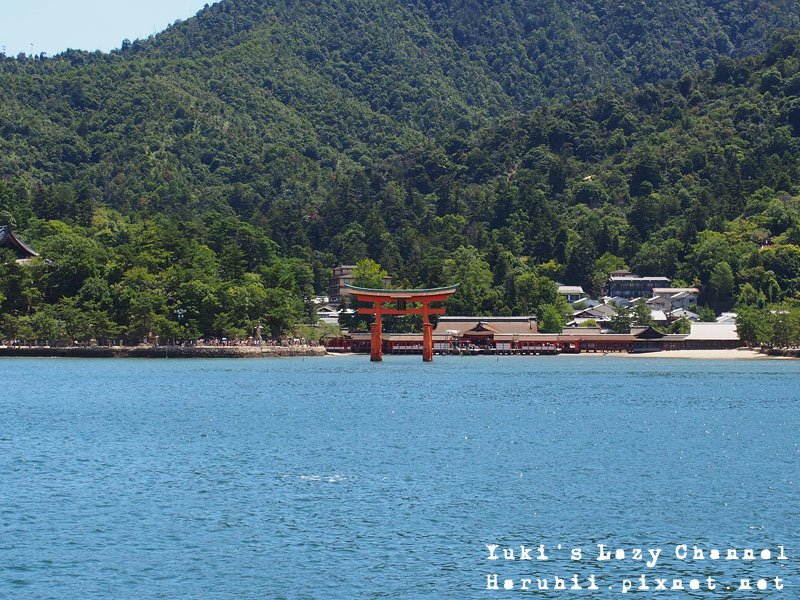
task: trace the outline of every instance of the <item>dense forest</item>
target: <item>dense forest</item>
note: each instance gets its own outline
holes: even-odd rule
[[[800,28],[798,1],[734,2],[671,0],[651,6],[641,2],[423,1],[328,0],[312,3],[225,0],[147,40],[126,41],[112,54],[69,51],[55,57],[0,57],[0,224],[9,224],[43,256],[25,267],[6,252],[0,260],[1,338],[140,340],[152,334],[171,340],[248,336],[259,321],[276,337],[314,318],[313,295],[324,292],[332,266],[357,262],[390,272],[398,286],[462,285],[449,304],[449,313],[549,315],[558,305],[553,281],[578,284],[597,294],[610,271],[621,267],[702,287],[700,303],[719,313],[738,305],[748,315],[793,314],[800,292],[800,38],[785,28]]]

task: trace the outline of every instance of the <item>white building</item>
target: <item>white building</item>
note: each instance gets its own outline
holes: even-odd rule
[[[322,323],[333,325],[338,325],[340,316],[344,314],[350,315],[355,313],[355,310],[349,308],[342,310],[339,305],[325,304],[326,305],[318,306],[316,310],[318,319]]]
[[[652,290],[653,297],[649,302],[652,308],[668,312],[679,309],[687,310],[691,306],[696,306],[699,293],[699,289],[695,288],[657,287]]]
[[[721,323],[715,322],[692,322],[690,334],[686,337],[685,344],[686,349],[730,349],[739,347],[741,344],[735,322],[731,323],[725,322]]]
[[[558,289],[558,293],[564,297],[570,304],[584,299],[587,295],[581,286],[576,286],[560,285],[559,283]]]

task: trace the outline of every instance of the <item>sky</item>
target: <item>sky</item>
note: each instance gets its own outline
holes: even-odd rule
[[[164,29],[178,19],[184,20],[196,14],[206,3],[213,4],[217,0],[0,0],[0,51],[4,51],[7,56],[15,56],[21,52],[38,55],[43,52],[50,57],[69,48],[92,51],[97,50],[107,51],[120,47],[123,39],[145,38]]]

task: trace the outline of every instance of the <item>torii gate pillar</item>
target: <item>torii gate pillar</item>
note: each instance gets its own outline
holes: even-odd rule
[[[358,314],[365,314],[374,315],[375,320],[371,326],[371,361],[377,362],[382,360],[382,315],[396,315],[417,314],[423,317],[423,362],[429,362],[433,361],[433,327],[429,318],[431,314],[445,314],[445,308],[434,308],[430,306],[431,302],[444,302],[458,289],[457,285],[444,288],[401,290],[362,288],[346,285],[345,289],[360,302],[371,303],[372,307],[362,307],[357,310]],[[408,303],[421,304],[421,307],[409,308],[404,307]],[[395,304],[395,307],[386,307],[385,304]]]
[[[423,362],[429,362],[433,361],[433,337],[432,333],[433,327],[431,323],[427,322],[422,325],[423,331]]]
[[[377,362],[382,361],[382,325],[380,316],[376,316],[376,321],[371,324],[371,361]]]

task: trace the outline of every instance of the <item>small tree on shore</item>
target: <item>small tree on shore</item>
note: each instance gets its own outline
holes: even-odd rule
[[[563,312],[559,309],[557,305],[551,304],[546,304],[541,307],[540,312],[539,331],[543,333],[560,333],[567,321]]]
[[[691,331],[691,322],[685,317],[680,317],[669,326],[669,333],[680,334],[689,334]]]
[[[717,315],[715,311],[711,308],[707,306],[699,308],[698,312],[701,322],[716,322]]]
[[[611,330],[615,333],[625,334],[630,333],[632,322],[633,324],[633,317],[630,310],[626,307],[618,306],[615,310],[614,314],[611,318],[610,325]]]
[[[646,327],[654,325],[654,321],[652,317],[652,313],[644,298],[640,298],[636,302],[631,312],[632,322],[633,325]]]

